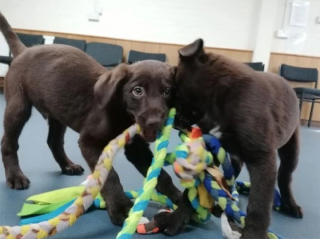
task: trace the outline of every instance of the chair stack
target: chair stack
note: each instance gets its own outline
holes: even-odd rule
[[[108,69],[111,69],[123,62],[123,47],[118,45],[98,42],[91,42],[87,43],[85,40],[71,39],[69,38],[55,37],[53,43],[54,44],[60,44],[72,46],[88,54],[103,66]],[[148,53],[130,50],[127,59],[127,64],[132,64],[139,61],[148,60],[157,60],[162,62],[166,62],[166,55],[164,54]],[[44,37],[41,35],[37,35],[23,34],[17,33],[18,36],[24,45],[31,47],[35,45],[39,45],[44,44]],[[0,56],[0,63],[6,64],[10,66],[12,59],[10,51],[8,56]]]

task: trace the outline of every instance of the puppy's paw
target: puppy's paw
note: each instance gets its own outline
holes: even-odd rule
[[[128,216],[128,214],[130,210],[133,205],[133,203],[130,199],[126,198],[127,199],[124,198],[120,200],[119,199],[115,199],[111,204],[109,202],[108,209],[108,213],[110,217],[111,222],[116,225],[122,226],[125,220]]]
[[[167,212],[162,212],[160,213],[155,215],[154,218],[155,224],[160,230],[161,231],[165,233],[166,235],[173,236],[181,232],[187,223],[188,220],[183,220],[186,218],[176,215],[176,213],[175,212],[171,213]]]
[[[255,228],[256,229],[250,228],[245,228],[242,230],[242,234],[240,238],[241,239],[267,239],[269,238],[268,233]]]
[[[70,164],[69,164],[63,168],[62,169],[62,174],[73,176],[71,175],[82,175],[84,171],[84,170],[80,165],[72,164],[74,163]]]
[[[281,211],[282,211],[287,214],[294,217],[299,218],[303,218],[303,213],[302,208],[298,205],[294,203],[288,203],[282,202],[281,205]]]
[[[229,239],[238,239],[240,238],[242,233],[242,229],[238,227],[235,223],[231,222],[229,222],[227,217],[224,212],[223,214],[222,212],[221,217],[221,227],[222,233],[224,238]]]
[[[10,173],[7,178],[7,184],[11,189],[20,190],[27,189],[29,188],[30,180],[21,172],[17,174],[12,173],[12,174]]]

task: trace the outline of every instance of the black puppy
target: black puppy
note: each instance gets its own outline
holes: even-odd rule
[[[266,239],[270,219],[276,175],[276,151],[278,151],[281,161],[278,176],[278,183],[282,198],[283,210],[295,217],[302,217],[302,210],[295,202],[290,185],[292,174],[298,162],[299,146],[299,112],[297,99],[295,93],[285,79],[274,74],[256,72],[244,64],[236,62],[219,55],[203,52],[203,41],[200,39],[183,48],[179,51],[180,57],[176,78],[178,87],[177,92],[176,106],[177,110],[176,125],[181,128],[188,128],[193,124],[198,124],[211,133],[220,136],[223,147],[247,165],[252,185],[247,212],[246,224],[241,239]],[[168,234],[172,235],[178,233],[184,224],[188,222],[194,212],[187,198],[187,192],[184,192],[184,199],[179,208],[172,214],[160,214],[155,217],[157,225]]]

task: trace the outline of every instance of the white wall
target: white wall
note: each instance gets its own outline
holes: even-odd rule
[[[310,4],[310,8],[307,27],[297,27],[289,25],[290,19],[290,13],[293,0],[279,0],[278,12],[277,17],[275,31],[282,29],[292,32],[296,32],[298,33],[303,32],[307,32],[307,37],[305,42],[298,47],[294,49],[289,46],[290,42],[290,39],[282,39],[278,38],[274,35],[272,47],[272,52],[290,53],[294,53],[303,55],[316,56],[320,56],[320,24],[316,22],[318,16],[320,16],[320,0],[307,0]]]
[[[263,62],[266,67],[263,68],[268,69],[270,58],[270,51],[273,41],[273,37],[275,24],[277,16],[277,7],[280,0],[261,0],[260,7],[257,11],[258,13],[257,23],[255,37],[255,45],[253,51],[252,62]]]
[[[2,34],[0,34],[0,56],[8,56],[9,52],[9,48],[5,41],[5,40]],[[0,77],[3,77],[6,73],[8,69],[8,66],[4,64],[0,64]]]
[[[13,27],[17,28],[92,35],[124,39],[167,43],[186,44],[198,37],[203,37],[207,46],[238,49],[253,50],[255,46],[260,0],[99,0],[0,0],[0,9]],[[303,31],[307,32],[307,39],[304,46],[297,50],[297,54],[320,56],[320,24],[316,24],[316,19],[320,14],[320,0],[309,0],[311,3],[308,27],[302,28],[289,26],[290,8],[292,0],[279,0],[278,10],[271,51],[276,52],[288,52],[288,39],[280,39],[276,37],[276,31],[282,29],[299,32]],[[88,14],[94,11],[94,6],[97,1],[104,10],[99,22],[88,22]],[[8,49],[0,35],[0,54],[7,54]],[[0,63],[0,76],[6,71],[6,66]]]
[[[99,0],[0,0],[0,10],[5,15],[12,27],[16,28],[91,35],[132,40],[179,44],[186,44],[200,37],[204,39],[206,46],[252,50],[254,45],[257,11],[260,0]],[[98,3],[104,10],[99,22],[88,22],[88,15],[94,11],[94,7]],[[7,54],[8,49],[1,35],[0,40],[0,55]],[[0,77],[5,74],[8,67],[0,63]]]
[[[93,11],[95,0],[0,0],[0,8],[14,28],[30,29],[39,30],[84,34],[116,38],[157,42],[184,44],[188,43],[198,37],[204,38],[208,46],[243,49],[253,49],[253,44],[252,40],[255,29],[256,8],[260,0],[100,0],[100,5],[104,10],[99,22],[89,22],[87,18],[88,14]]]

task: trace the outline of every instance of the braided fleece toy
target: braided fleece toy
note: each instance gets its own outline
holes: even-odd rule
[[[106,180],[111,169],[115,153],[127,143],[131,140],[134,135],[140,133],[140,126],[136,124],[131,126],[115,139],[110,142],[104,149],[99,159],[91,178],[88,182],[82,195],[76,199],[74,203],[66,209],[58,216],[50,220],[34,224],[14,227],[4,226],[0,227],[0,239],[41,239],[50,237],[74,224],[79,217],[92,205],[94,201]],[[145,180],[143,190],[140,191],[133,207],[130,212],[128,219],[126,220],[122,230],[117,237],[122,239],[127,238],[131,238],[136,229],[138,222],[152,195],[154,189],[157,183],[157,178],[160,173],[166,155],[166,151],[175,113],[175,108],[169,111],[169,116],[162,131],[158,133],[156,144],[155,157],[148,171],[147,177]]]
[[[246,214],[238,208],[239,196],[236,187],[233,168],[229,156],[221,146],[219,141],[215,137],[207,136],[203,137],[199,128],[194,127],[192,131],[186,133],[180,132],[180,138],[183,143],[177,147],[175,154],[167,158],[168,163],[173,165],[175,173],[181,180],[181,184],[188,189],[188,197],[192,206],[197,213],[193,219],[199,222],[207,222],[211,216],[211,210],[220,207],[224,213],[222,215],[221,220],[222,231],[224,236],[229,239],[236,239],[240,238],[242,229],[245,225],[245,220]],[[155,231],[156,223],[153,219],[150,223],[145,224],[145,232],[148,233]],[[269,230],[268,235],[268,239],[280,239],[282,238]],[[216,160],[215,162],[218,166],[221,165],[224,175],[214,164],[213,155]],[[239,224],[229,223],[227,216],[234,219]],[[248,187],[244,188],[241,184],[243,191],[250,189]],[[211,153],[206,150],[206,144]],[[211,201],[208,197],[208,193],[211,198]],[[242,225],[239,228],[238,224]]]

